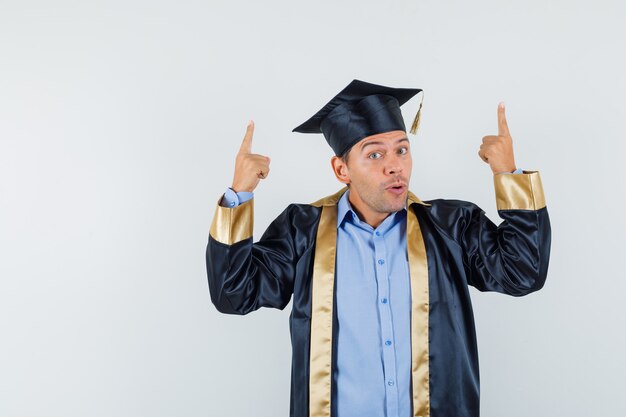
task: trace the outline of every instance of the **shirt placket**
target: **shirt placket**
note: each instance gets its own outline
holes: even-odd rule
[[[376,261],[376,277],[378,296],[378,306],[381,329],[381,341],[383,359],[384,375],[384,381],[386,392],[386,404],[387,417],[396,417],[398,414],[398,396],[396,362],[396,355],[394,338],[391,305],[392,301],[389,296],[390,292],[389,277],[388,273],[389,267],[383,232],[376,230],[373,234],[374,245]]]

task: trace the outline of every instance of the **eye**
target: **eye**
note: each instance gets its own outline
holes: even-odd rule
[[[404,147],[403,147],[398,150],[398,154],[399,154],[403,155],[408,153],[409,152],[408,148]]]
[[[382,154],[379,152],[374,152],[368,155],[369,160],[370,159],[378,159],[382,157]]]

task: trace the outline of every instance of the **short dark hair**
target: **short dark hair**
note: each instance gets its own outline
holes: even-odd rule
[[[342,153],[340,157],[346,164],[348,164],[349,156],[350,152],[352,148],[353,147],[350,147]]]

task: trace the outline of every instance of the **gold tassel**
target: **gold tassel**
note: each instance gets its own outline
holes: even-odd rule
[[[410,130],[410,133],[415,135],[416,134],[419,127],[421,112],[424,97],[424,93],[422,90],[422,96],[420,104],[416,115],[413,121],[412,126]]]

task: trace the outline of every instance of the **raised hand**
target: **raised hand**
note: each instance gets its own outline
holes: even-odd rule
[[[233,181],[231,188],[236,192],[246,191],[251,192],[255,189],[260,181],[268,176],[270,170],[269,168],[270,158],[262,155],[251,153],[252,138],[254,131],[254,123],[252,120],[248,123],[246,132],[236,158],[235,169]]]
[[[516,168],[513,150],[512,139],[508,127],[505,115],[505,110],[504,103],[500,102],[498,108],[498,135],[484,136],[478,154],[483,161],[489,164],[494,174],[505,172],[513,172]]]

